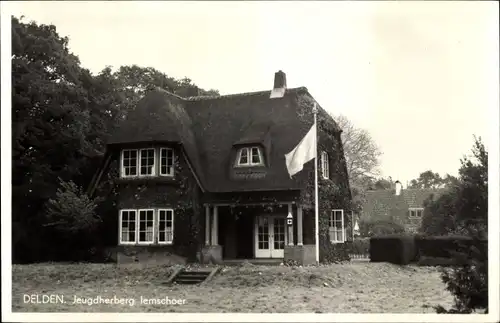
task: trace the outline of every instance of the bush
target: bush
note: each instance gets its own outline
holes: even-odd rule
[[[349,253],[354,254],[358,254],[365,255],[369,254],[370,243],[370,239],[368,238],[358,238],[345,244],[348,246]]]
[[[444,266],[442,267],[451,266],[456,266],[465,265],[467,261],[461,261],[457,259],[452,258],[436,257],[421,256],[417,261],[417,265],[422,266]]]
[[[405,231],[404,227],[401,225],[388,219],[384,219],[382,220],[363,220],[359,222],[360,228],[360,236],[365,237],[382,236],[396,234],[403,234]]]
[[[465,252],[465,256],[469,254],[468,250],[473,246],[477,248],[483,248],[487,241],[481,240],[475,240],[467,236],[417,236],[415,240],[419,255],[422,256],[437,258],[454,258],[457,252]]]
[[[375,237],[370,238],[370,258],[372,262],[386,262],[403,265],[408,264],[416,259],[417,255],[414,236],[405,235],[391,235],[387,236]]]
[[[484,310],[487,314],[489,309],[488,298],[488,250],[487,245],[483,240],[473,239],[474,243],[466,250],[464,250],[460,253],[455,253],[455,259],[462,259],[466,256],[469,261],[469,265],[443,269],[442,274],[442,280],[447,286],[447,290],[451,292],[455,297],[455,303],[452,309],[448,311],[441,306],[435,306],[438,313],[471,313],[476,310]]]

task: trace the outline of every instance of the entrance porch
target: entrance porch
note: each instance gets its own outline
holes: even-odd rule
[[[301,264],[315,264],[314,225],[313,217],[304,217],[303,207],[293,202],[282,202],[272,206],[260,204],[232,205],[217,204],[205,205],[205,244],[202,253],[204,263],[210,261],[222,263],[241,262],[245,260],[250,262],[265,263],[281,263],[288,260],[294,260]]]

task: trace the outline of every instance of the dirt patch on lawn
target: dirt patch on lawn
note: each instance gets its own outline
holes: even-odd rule
[[[281,266],[277,267],[265,266],[253,266],[249,265],[237,267],[225,267],[220,272],[209,284],[224,287],[263,287],[267,286],[280,287],[328,287],[339,288],[343,286],[359,285],[361,281],[369,284],[386,280],[399,281],[410,281],[412,276],[423,273],[436,271],[424,267],[420,268],[412,266],[400,266],[384,263],[347,263],[329,266],[317,266],[295,267]]]
[[[168,285],[164,283],[176,267],[146,267],[138,265],[119,267],[112,265],[79,264],[73,265],[48,264],[40,265],[13,266],[13,282],[12,301],[13,311],[32,312],[164,312],[205,313],[213,312],[270,313],[302,312],[308,313],[434,313],[432,306],[440,304],[448,308],[453,302],[451,295],[446,291],[436,268],[402,266],[380,263],[347,263],[327,266],[311,267],[261,266],[225,267],[212,280],[201,286],[185,285]],[[89,298],[99,297],[135,299],[134,306],[100,304],[88,305],[71,303],[75,296]],[[51,294],[64,295],[65,304],[30,304],[23,301],[24,295],[34,295]],[[159,299],[166,298],[185,300],[181,306],[170,306],[140,303],[141,298]]]
[[[105,281],[109,284],[119,285],[122,284],[130,284],[136,282],[145,282],[158,283],[166,280],[176,267],[160,266],[149,266],[137,264],[124,265],[120,266],[113,264],[47,264],[25,265],[14,265],[12,268],[12,274],[13,282],[20,282],[33,287],[42,286],[46,286],[48,282],[55,286],[72,282],[77,286],[89,283],[94,283]]]

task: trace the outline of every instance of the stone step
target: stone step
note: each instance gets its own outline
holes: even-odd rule
[[[173,280],[174,283],[179,284],[198,284],[203,282],[210,276],[211,272],[212,271],[208,271],[204,270],[206,271],[182,271],[177,274]]]

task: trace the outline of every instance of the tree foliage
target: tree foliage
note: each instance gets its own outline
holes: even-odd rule
[[[488,211],[488,154],[485,147],[480,138],[476,138],[472,151],[472,156],[467,156],[462,159],[457,182],[448,193],[433,202],[428,203],[427,207],[428,211],[424,215],[421,231],[425,233],[437,235],[458,234],[469,236],[475,239],[487,239]],[[456,253],[455,257],[470,259],[470,265],[443,270],[442,278],[448,289],[455,297],[455,304],[452,309],[447,310],[440,306],[437,307],[438,312],[467,313],[479,309],[488,309],[488,297],[487,248],[481,249],[472,247],[466,252]]]
[[[348,172],[351,186],[362,186],[369,179],[380,175],[380,171],[378,168],[380,161],[381,152],[369,133],[365,129],[357,128],[347,117],[340,115],[334,118],[338,125],[342,130],[342,135],[341,135]]]
[[[447,173],[444,177],[441,177],[439,173],[433,172],[430,170],[426,171],[421,173],[418,178],[410,181],[408,188],[413,189],[422,189],[435,188],[433,189],[440,188],[449,187],[457,184],[458,180],[457,178]]]
[[[12,17],[12,150],[13,154],[12,187],[13,261],[18,262],[57,260],[66,256],[57,252],[62,248],[59,238],[78,227],[85,226],[85,219],[90,219],[92,202],[81,195],[78,188],[87,186],[101,161],[107,140],[119,121],[123,119],[145,92],[154,87],[159,87],[182,96],[201,95],[219,95],[215,90],[206,91],[199,88],[188,78],[177,80],[151,67],[123,66],[115,70],[108,66],[96,75],[82,67],[77,56],[69,51],[69,39],[58,34],[55,26],[26,22],[21,18]],[[110,176],[105,177],[98,189],[99,194],[106,195],[106,201],[96,206],[96,213],[113,212],[115,191]],[[62,201],[73,202],[75,207],[79,205],[82,209],[73,213],[62,207]],[[45,226],[53,222],[51,216],[66,218],[66,226]],[[54,250],[49,259],[48,253],[42,250]]]
[[[346,163],[353,203],[353,211],[359,212],[363,203],[365,191],[379,181],[374,178],[380,175],[379,168],[381,152],[371,136],[366,130],[357,127],[346,117],[342,115],[337,115],[334,119],[342,131],[341,137]],[[386,183],[378,183],[379,186]]]
[[[96,213],[96,209],[98,205],[99,199],[93,199],[87,196],[80,187],[71,181],[67,182],[60,180],[60,187],[57,191],[54,199],[49,199],[46,204],[46,214],[50,224],[61,231],[72,234],[84,231],[87,232],[92,231],[102,219]]]
[[[404,233],[406,229],[402,225],[390,219],[379,219],[375,220],[369,219],[362,219],[359,224],[360,230],[360,237],[370,237],[386,235]]]

